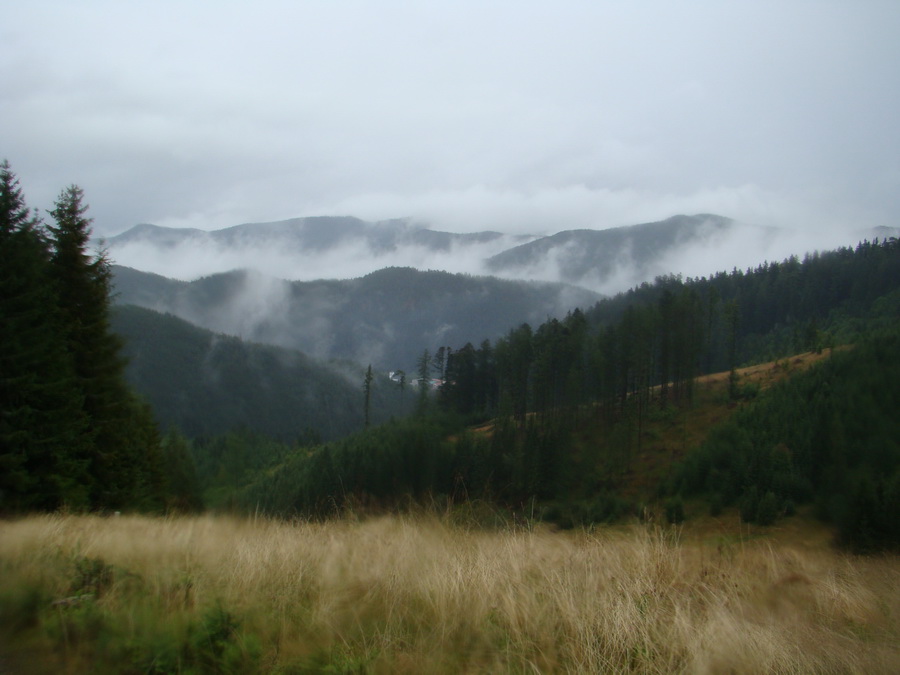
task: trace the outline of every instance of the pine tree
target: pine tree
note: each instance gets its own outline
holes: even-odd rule
[[[525,323],[518,328],[510,331],[506,337],[498,341],[495,351],[501,396],[505,396],[511,404],[513,417],[520,425],[524,426],[526,415],[528,409],[529,377],[533,361],[533,333],[529,324]]]
[[[27,508],[52,509],[67,504],[76,508],[88,505],[84,485],[85,469],[83,435],[87,427],[74,381],[73,368],[62,339],[60,316],[56,309],[54,288],[49,275],[49,250],[38,219],[32,216],[25,202],[17,179],[5,160],[0,166],[0,315],[0,509],[18,510]]]
[[[102,253],[92,256],[87,252],[92,227],[81,189],[73,185],[62,191],[51,213],[56,225],[48,228],[52,234],[51,274],[55,282],[59,309],[63,319],[65,342],[73,360],[77,384],[83,396],[83,409],[90,421],[89,443],[91,447],[89,472],[94,482],[91,498],[94,507],[117,508],[136,505],[138,501],[146,506],[161,501],[161,465],[160,442],[149,410],[137,401],[125,382],[125,361],[121,354],[121,339],[111,331],[110,320],[111,271],[109,262]]]
[[[737,301],[733,300],[725,305],[725,316],[727,335],[727,354],[728,366],[730,371],[729,378],[729,397],[733,400],[738,397],[738,391],[737,386],[738,380],[737,369],[737,345],[739,334],[740,315]]]
[[[398,382],[398,389],[399,387],[401,406],[403,405],[406,383],[406,376],[405,371],[401,370],[396,372],[396,374],[399,379]]]
[[[436,351],[432,359],[432,364],[437,375],[436,376],[437,379],[443,380],[445,376],[445,369],[450,353],[448,355],[449,349],[441,345]]]

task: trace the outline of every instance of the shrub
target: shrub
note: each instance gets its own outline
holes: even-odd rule
[[[759,503],[759,497],[757,487],[754,485],[745,491],[740,503],[740,510],[741,520],[749,523],[756,522]]]
[[[667,501],[665,505],[665,510],[667,522],[671,524],[681,524],[685,519],[685,514],[683,502],[680,496],[675,496]]]
[[[761,498],[758,505],[755,519],[758,524],[763,525],[770,525],[774,523],[778,516],[778,500],[774,493],[769,491]]]
[[[112,584],[115,577],[114,568],[101,559],[80,557],[74,561],[75,571],[70,587],[70,594],[94,594],[100,597]]]

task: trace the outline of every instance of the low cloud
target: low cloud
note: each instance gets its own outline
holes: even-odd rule
[[[241,269],[259,270],[270,276],[288,280],[307,281],[322,279],[346,279],[359,277],[386,267],[412,267],[422,270],[441,270],[455,273],[484,274],[483,260],[524,241],[506,234],[488,241],[452,245],[446,250],[434,250],[414,244],[403,244],[389,250],[373,250],[365,240],[350,240],[324,251],[307,252],[278,242],[247,243],[235,245],[224,245],[201,233],[175,246],[160,246],[143,238],[122,244],[110,243],[110,256],[116,264],[154,273],[170,278],[188,281],[213,274]]]
[[[791,255],[854,245],[864,238],[873,238],[873,230],[829,222],[805,223],[806,227],[773,227],[761,217],[762,223],[738,218],[739,227],[724,231],[712,229],[704,236],[688,242],[677,242],[655,259],[635,264],[633,252],[626,246],[616,252],[614,264],[591,268],[575,240],[549,249],[542,256],[513,267],[489,269],[485,262],[499,253],[534,240],[534,235],[505,235],[475,240],[456,238],[447,248],[437,249],[415,243],[410,237],[400,236],[389,245],[374,245],[367,237],[378,230],[379,224],[364,224],[362,234],[346,236],[330,247],[304,250],[290,237],[254,239],[249,229],[246,236],[226,243],[207,232],[195,232],[175,245],[167,239],[137,238],[110,242],[109,256],[118,264],[185,281],[239,269],[259,271],[268,278],[296,281],[357,278],[386,267],[404,267],[479,275],[491,274],[507,279],[572,283],[602,294],[613,294],[662,275],[705,276],[735,268],[753,267],[765,261],[779,261]],[[279,295],[269,281],[253,284],[248,281],[248,298],[258,293],[270,298]],[[752,203],[757,191],[749,188],[737,194],[724,192],[719,201]],[[554,222],[572,226],[565,229],[586,229],[587,219],[571,211],[568,218],[560,216]],[[253,302],[248,300],[245,321],[254,322]],[[551,199],[544,204],[548,215],[558,204]],[[538,227],[541,209],[536,209],[531,225]],[[420,226],[406,224],[406,235]],[[578,261],[579,271],[572,271],[572,260]],[[648,217],[655,212],[653,207],[644,207]]]
[[[546,187],[529,190],[496,188],[480,185],[458,190],[434,190],[417,194],[374,193],[346,199],[321,212],[327,215],[343,215],[349,213],[368,220],[388,219],[400,214],[428,224],[431,228],[459,232],[493,230],[511,233],[547,235],[570,229],[603,229],[661,220],[680,213],[715,213],[756,225],[805,230],[848,231],[863,224],[872,226],[889,224],[876,208],[869,211],[840,205],[842,200],[827,190],[777,190],[749,183],[740,185],[675,192],[630,188],[613,189],[577,184],[554,188]]]

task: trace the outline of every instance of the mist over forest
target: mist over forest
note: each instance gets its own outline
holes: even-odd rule
[[[476,275],[490,275],[509,280],[564,282],[609,296],[659,276],[673,274],[694,277],[822,250],[898,233],[896,228],[868,227],[797,229],[756,225],[709,213],[689,216],[673,216],[662,221],[591,229],[564,229],[565,222],[544,224],[544,233],[506,234],[491,230],[456,233],[434,229],[408,218],[371,222],[349,217],[312,217],[265,223],[250,223],[212,231],[140,225],[98,242],[118,265],[184,281],[237,270],[253,270],[265,276],[290,281],[358,278],[390,266]]]
[[[897,233],[889,228],[835,236],[804,237],[776,228],[747,225],[721,215],[701,214],[604,230],[565,230],[549,236],[505,235],[491,230],[460,234],[431,230],[406,218],[372,223],[353,218],[320,217],[241,225],[211,232],[140,225],[103,243],[113,266],[116,302],[169,313],[209,330],[255,342],[294,349],[321,360],[346,359],[359,364],[374,364],[379,371],[412,370],[419,354],[446,346],[494,340],[523,322],[536,325],[662,277],[697,278],[708,275],[823,250],[836,238],[851,246],[864,239]]]

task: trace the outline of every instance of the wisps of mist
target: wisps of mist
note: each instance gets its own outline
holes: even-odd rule
[[[717,229],[710,225],[698,228],[699,236],[688,241],[679,240],[660,254],[648,259],[639,256],[628,240],[616,251],[612,264],[604,263],[573,273],[573,260],[582,261],[578,240],[574,240],[548,250],[544,256],[525,265],[500,270],[492,273],[501,278],[570,283],[603,295],[614,295],[661,276],[672,275],[697,278],[734,270],[753,268],[765,262],[779,262],[791,256],[803,257],[807,253],[830,250],[844,246],[853,247],[862,240],[899,234],[897,229],[848,230],[837,228],[824,228],[813,230],[784,229],[737,224],[733,228]]]
[[[446,247],[437,248],[401,239],[376,247],[365,236],[347,236],[314,251],[305,250],[286,238],[241,236],[223,243],[206,232],[195,230],[173,239],[165,230],[161,236],[110,241],[109,253],[114,263],[184,281],[238,269],[255,270],[263,275],[247,279],[235,318],[226,321],[230,326],[239,325],[248,338],[259,334],[262,323],[269,339],[282,328],[275,319],[285,302],[289,287],[271,280],[300,281],[356,278],[387,267],[403,267],[479,275],[489,274],[503,279],[570,283],[606,295],[617,293],[661,275],[706,276],[736,268],[745,269],[769,261],[844,246],[853,246],[863,239],[877,236],[876,230],[850,229],[833,225],[798,229],[740,225],[723,230],[712,228],[689,241],[677,241],[649,260],[644,256],[638,261],[628,242],[612,253],[615,259],[592,267],[577,239],[547,248],[541,255],[520,264],[498,268],[485,265],[491,257],[540,237],[507,234],[480,238],[451,238]],[[328,334],[328,326],[310,326],[310,332],[320,336]],[[329,353],[327,343],[316,352]]]
[[[832,250],[843,246],[854,247],[864,239],[873,240],[877,233],[870,230],[860,230],[849,232],[834,228],[815,231],[749,227],[744,227],[717,234],[702,242],[686,247],[673,249],[657,261],[652,270],[653,276],[665,274],[680,274],[686,277],[708,277],[719,272],[729,272],[734,269],[745,270],[756,267],[765,262],[780,262],[791,256],[802,258],[809,252]]]
[[[210,330],[251,341],[295,349],[319,360],[345,359],[382,368],[411,370],[422,350],[495,338],[524,321],[535,325],[573,309],[590,307],[601,295],[612,295],[664,275],[701,277],[799,256],[897,233],[893,231],[790,230],[722,223],[728,219],[710,217],[707,221],[687,219],[695,224],[677,237],[659,237],[659,223],[651,225],[658,238],[639,241],[620,234],[610,239],[618,244],[605,251],[606,238],[587,237],[584,232],[527,243],[508,235],[485,240],[470,238],[438,250],[406,242],[375,251],[363,240],[348,238],[311,256],[268,239],[265,245],[254,244],[252,238],[240,238],[237,246],[227,247],[202,235],[191,235],[179,243],[156,245],[151,241],[131,241],[110,251],[117,263],[174,278],[199,280],[171,286],[129,284],[132,295],[121,300],[168,312]],[[447,286],[446,275],[419,275],[403,269],[387,270],[369,280],[360,277],[387,267],[408,267],[470,273],[473,278]],[[488,258],[516,245],[525,247],[503,257],[504,264],[491,275],[486,274]],[[348,366],[348,379],[358,379],[357,366]],[[505,284],[482,276],[494,276],[519,283]],[[527,284],[564,281],[567,285]],[[238,267],[244,271],[218,274]]]
[[[259,270],[267,275],[290,281],[309,281],[323,279],[346,279],[359,277],[386,267],[412,267],[422,270],[440,270],[455,273],[484,274],[483,261],[521,242],[521,237],[502,235],[490,240],[465,243],[452,243],[447,250],[435,250],[422,245],[403,243],[386,250],[376,250],[364,239],[345,240],[331,248],[312,252],[300,250],[295,246],[276,240],[265,241],[258,244],[246,241],[226,246],[201,232],[173,246],[160,246],[151,240],[136,240],[121,244],[111,243],[109,249],[110,256],[116,264],[154,273],[173,279],[188,281],[218,273],[241,269]]]

